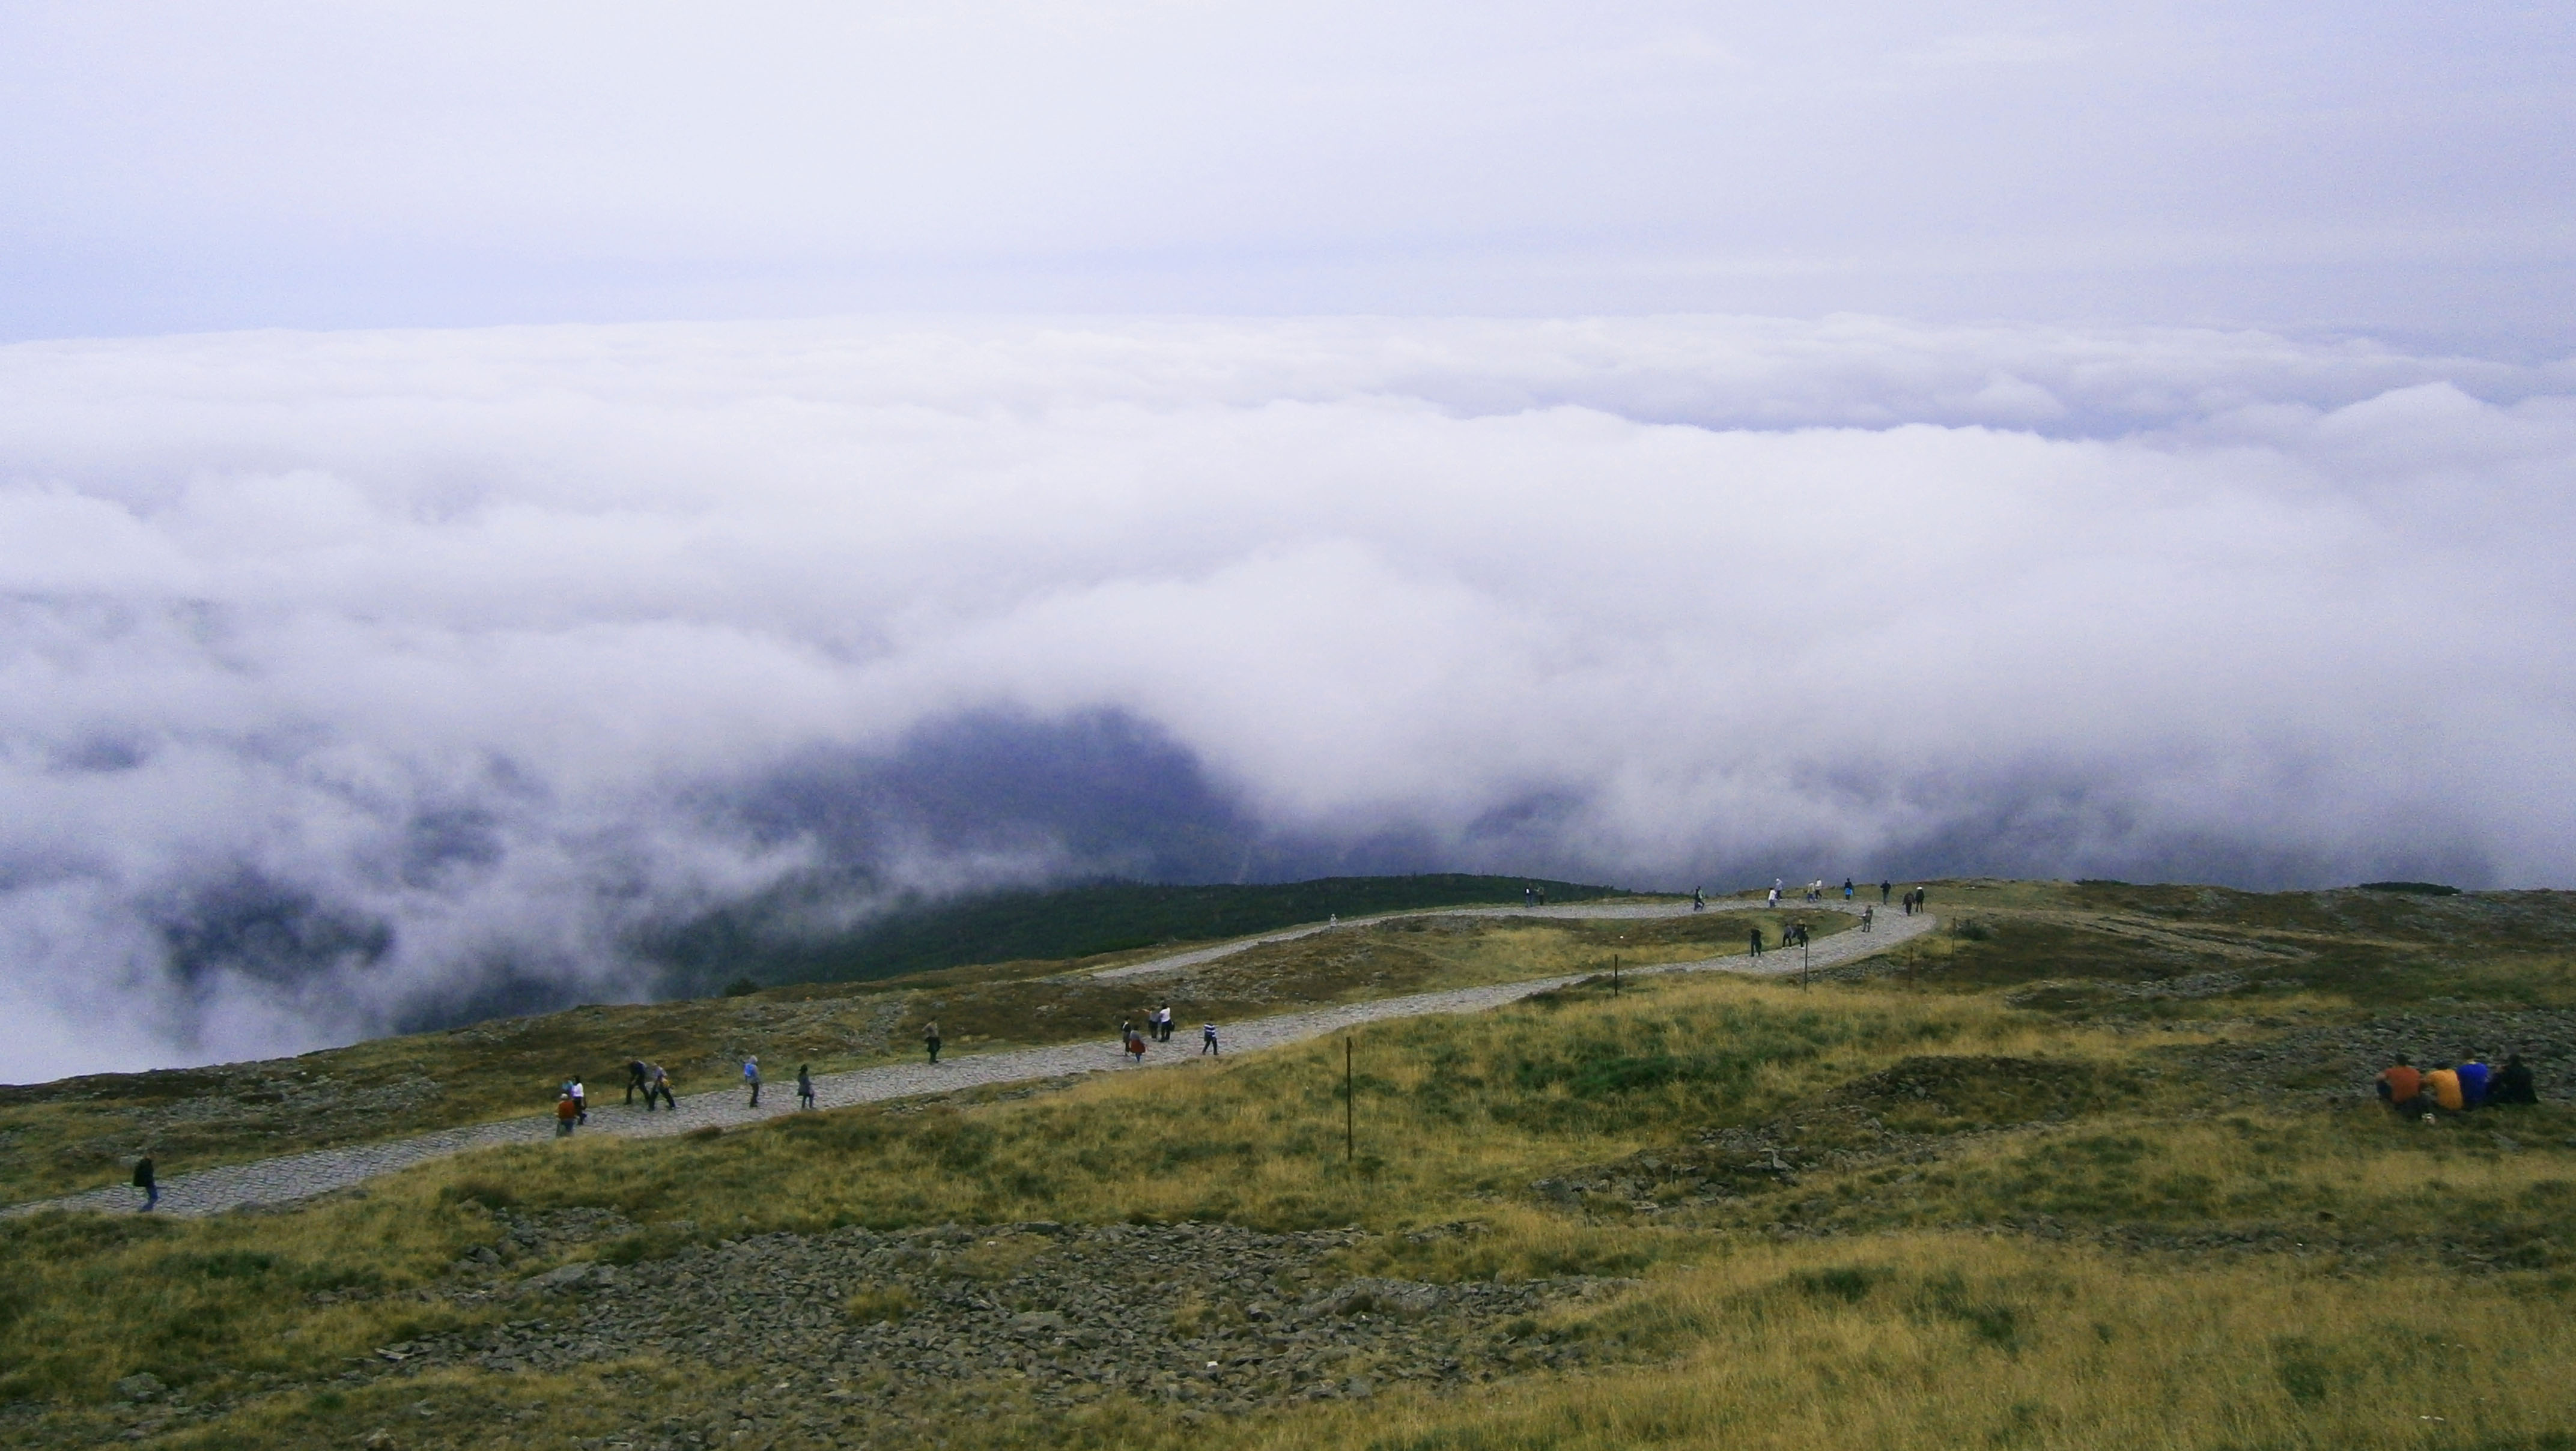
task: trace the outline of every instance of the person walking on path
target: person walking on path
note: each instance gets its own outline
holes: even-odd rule
[[[1750,933],[1749,957],[1758,958],[1763,955],[1764,947],[1764,939],[1759,927],[1754,927]]]
[[[149,1212],[156,1208],[159,1195],[157,1187],[154,1160],[146,1155],[138,1160],[133,1171],[132,1184],[145,1192],[145,1201],[142,1207],[142,1212]]]
[[[586,1086],[577,1074],[569,1081],[568,1091],[576,1107],[576,1123],[587,1125]]]
[[[1843,886],[1843,894],[1847,902],[1852,900],[1855,892],[1855,886],[1852,879],[1847,878]]]
[[[1779,905],[1781,891],[1779,886],[1775,881],[1775,886],[1770,889],[1766,903],[1766,909],[1776,911]]]
[[[1221,1056],[1217,1026],[1214,1022],[1210,1021],[1203,1024],[1202,1033],[1202,1051],[1200,1056]]]
[[[667,1070],[657,1064],[649,1065],[651,1077],[650,1086],[651,1094],[658,1094],[667,1110],[676,1112],[676,1102]],[[648,1110],[651,1099],[648,1093]]]
[[[628,1077],[625,1094],[625,1103],[631,1107],[639,1089],[645,1092],[648,1111],[652,1108],[653,1097],[648,1065],[639,1059],[630,1059],[627,1068]]]
[[[810,1065],[800,1064],[797,1073],[797,1091],[800,1109],[809,1110],[815,1108],[815,1092],[810,1072]]]
[[[1865,906],[1861,915],[1860,930],[1867,932],[1873,931],[1874,925],[1874,906]]]
[[[1692,912],[1697,913],[1705,910],[1705,898],[1701,888],[1695,886],[1692,898]]]
[[[1881,886],[1881,905],[1889,904],[1892,887],[1892,881],[1883,880]]]
[[[749,1107],[756,1109],[759,1105],[762,1079],[756,1054],[746,1058],[742,1070],[744,1078],[750,1090]]]
[[[570,1137],[574,1132],[578,1111],[577,1105],[568,1091],[559,1097],[555,1110],[557,1122],[557,1137]]]
[[[939,1026],[935,1020],[926,1024],[924,1030],[924,1040],[929,1063],[934,1066],[938,1064],[942,1043]]]

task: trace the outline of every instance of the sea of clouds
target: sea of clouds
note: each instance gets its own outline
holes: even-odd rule
[[[246,1056],[499,1011],[662,991],[654,944],[729,906],[781,937],[837,932],[900,899],[1112,873],[1207,881],[1421,868],[1526,872],[1662,888],[1970,872],[2320,884],[2412,876],[2476,886],[2568,884],[2576,765],[2576,370],[2250,333],[1686,318],[1549,321],[816,322],[207,336],[0,347],[0,1080]]]

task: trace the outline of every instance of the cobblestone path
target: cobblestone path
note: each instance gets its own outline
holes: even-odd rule
[[[540,1117],[448,1129],[409,1138],[327,1149],[164,1177],[160,1210],[186,1217],[255,1205],[284,1203],[340,1189],[435,1158],[502,1144],[538,1142],[556,1136],[550,1113]],[[860,1069],[815,1077],[818,1106],[826,1108],[1096,1072],[1180,1067],[1200,1062],[1199,1026],[1182,1024],[1170,1044],[1151,1045],[1141,1065],[1131,1064],[1113,1040],[1100,1040]],[[1222,1052],[1232,1054],[1289,1044],[1377,1020],[1494,1008],[1593,975],[1580,973],[1287,1012],[1220,1026]],[[768,1084],[760,1109],[751,1109],[743,1088],[685,1096],[675,1109],[651,1113],[600,1094],[580,1135],[669,1136],[711,1125],[736,1126],[798,1111],[792,1078]],[[1908,917],[1891,911],[1879,914],[1874,931],[1849,930],[1824,938],[1811,949],[1806,965],[1820,969],[1868,956],[1930,929],[1937,919],[1927,912]],[[1452,908],[1448,914],[1597,918],[1688,915],[1688,904],[1575,904],[1527,911]],[[1630,976],[1718,970],[1775,976],[1799,973],[1801,958],[1795,950],[1775,949],[1757,962],[1731,956],[1633,969]],[[48,1208],[110,1210],[136,1208],[141,1191],[119,1186],[0,1208],[12,1216]],[[1137,976],[1189,966],[1256,945],[1333,929],[1327,924],[1115,969],[1101,976]],[[1710,903],[1710,910],[1743,910],[1754,902]],[[1825,905],[1856,914],[1859,908],[1836,901]]]

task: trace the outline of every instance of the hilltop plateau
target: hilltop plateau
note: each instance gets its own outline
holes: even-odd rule
[[[1389,1018],[1325,1039],[1161,1068],[980,1086],[652,1138],[586,1134],[452,1155],[322,1197],[194,1219],[49,1210],[0,1220],[0,1444],[373,1447],[1363,1446],[1395,1451],[1648,1445],[2567,1448],[2576,1417],[2576,1153],[2576,894],[2366,890],[2257,894],[2182,885],[1931,882],[1937,928],[1874,951],[1843,912],[1805,910],[1834,962],[1811,981],[1703,971],[1611,979],[1594,968],[1741,954],[1751,910],[1601,920],[1410,915],[1292,938],[1136,978],[1150,950],[548,1016],[172,1078],[156,1098],[98,1079],[14,1091],[0,1142],[17,1200],[91,1183],[138,1143],[213,1160],[528,1112],[553,1078],[648,1052],[711,1079],[739,1052],[839,1066],[901,1056],[930,1012],[972,1053],[1085,1038],[1166,994],[1187,1020],[1547,977],[1555,986],[1487,1011]],[[2426,1061],[2518,1053],[2537,1070],[2542,1104],[2400,1118],[2371,1098],[2370,1077],[2398,1052]],[[370,1083],[436,1084],[380,1111],[310,1110]]]

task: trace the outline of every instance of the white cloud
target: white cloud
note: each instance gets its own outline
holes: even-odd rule
[[[799,909],[846,921],[876,891],[954,888],[1148,861],[1221,875],[1361,861],[1566,872],[1643,884],[1964,868],[2294,881],[2421,873],[2516,885],[2563,879],[2573,751],[2565,487],[2576,458],[2576,372],[2251,334],[1675,318],[1517,322],[818,323],[208,337],[0,348],[0,1077],[308,1045],[474,1004],[642,992],[632,934],[823,871],[841,894]],[[1090,741],[1110,767],[1034,770],[966,721],[1141,722]]]

